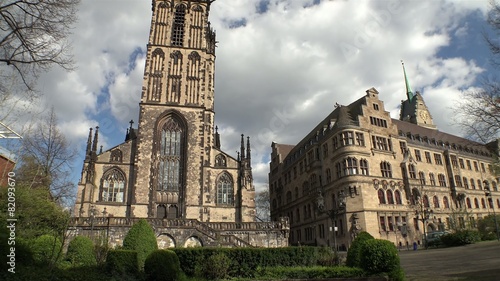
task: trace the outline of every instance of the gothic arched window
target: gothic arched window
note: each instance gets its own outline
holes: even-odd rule
[[[225,172],[218,178],[217,183],[217,204],[229,205],[233,205],[234,199],[233,185],[233,181],[231,177],[228,173]]]
[[[184,148],[184,129],[178,120],[172,116],[169,116],[161,128],[159,144],[159,151],[158,155],[159,159],[158,174],[158,183],[157,188],[160,190],[179,191],[181,184],[183,170],[182,169],[182,152]]]
[[[381,162],[380,165],[381,173],[382,177],[391,178],[392,176],[391,166],[389,162],[383,161],[385,162]]]
[[[124,198],[125,182],[125,176],[120,170],[116,168],[112,168],[111,170],[107,171],[104,175],[102,179],[101,200],[107,202],[123,202]]]
[[[387,198],[387,204],[394,204],[394,199],[392,191],[389,188],[386,192]]]
[[[181,47],[183,46],[184,36],[184,30],[185,32],[184,26],[185,24],[186,6],[181,4],[175,8],[174,19],[172,29],[171,39],[171,43],[173,46],[177,46]]]
[[[448,209],[450,208],[448,199],[445,195],[443,198],[443,202],[444,208]]]
[[[379,204],[386,204],[386,201],[384,191],[381,189],[379,189],[378,192]]]
[[[363,175],[369,175],[368,162],[366,159],[362,159],[359,161],[360,167],[360,173]]]
[[[396,204],[400,205],[402,204],[401,195],[400,191],[399,190],[395,190],[394,194],[395,198],[395,200]]]

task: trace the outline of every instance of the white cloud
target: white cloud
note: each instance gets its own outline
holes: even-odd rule
[[[319,5],[311,6],[312,0],[270,0],[267,12],[259,14],[256,8],[259,1],[251,0],[214,1],[211,8],[211,22],[217,33],[218,44],[216,66],[216,122],[220,129],[223,148],[231,154],[239,149],[239,139],[241,132],[252,137],[254,175],[260,187],[266,181],[271,141],[295,144],[332,110],[335,103],[348,104],[359,98],[371,87],[377,88],[387,110],[397,117],[397,107],[405,96],[404,83],[400,60],[404,59],[412,86],[421,92],[440,130],[458,133],[456,128],[450,126],[451,111],[444,109],[450,107],[460,92],[473,86],[481,70],[470,58],[438,58],[439,49],[450,45],[454,35],[466,36],[473,31],[463,22],[467,15],[479,11],[484,15],[487,9],[488,1],[323,1]],[[144,58],[133,56],[139,48],[144,51],[148,38],[152,1],[122,0],[108,1],[82,1],[79,14],[80,19],[72,37],[77,69],[69,74],[56,70],[44,76],[42,82],[46,103],[56,106],[60,119],[66,124],[63,128],[72,140],[78,141],[88,133],[88,126],[119,121],[115,126],[103,125],[103,135],[108,141],[121,139],[128,121],[138,114],[138,103],[141,93]],[[235,23],[245,23],[235,29]],[[130,61],[136,61],[135,67],[131,67]]]

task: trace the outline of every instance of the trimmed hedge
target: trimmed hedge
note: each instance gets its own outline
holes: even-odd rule
[[[123,243],[123,249],[128,250],[133,250],[137,252],[137,259],[139,267],[139,270],[143,270],[145,261],[148,255],[154,251],[158,249],[156,238],[156,236],[152,228],[149,224],[145,219],[141,219],[132,226],[125,237]]]
[[[290,279],[309,279],[332,278],[349,278],[362,277],[367,275],[362,269],[358,268],[348,267],[344,266],[328,267],[323,266],[303,267],[266,267],[258,271],[258,278]]]
[[[115,276],[123,276],[131,274],[136,276],[139,270],[138,265],[138,255],[136,251],[130,250],[110,250],[107,255],[106,264],[106,268],[108,272]]]
[[[70,262],[72,266],[91,266],[97,264],[96,258],[94,254],[94,246],[92,241],[90,238],[83,236],[77,236],[69,243],[68,248],[66,255],[66,259]]]
[[[146,259],[144,267],[145,274],[148,281],[174,281],[178,280],[181,274],[180,262],[175,252],[168,250],[156,250],[151,253]]]
[[[318,264],[318,258],[320,254],[319,248],[313,247],[288,247],[284,248],[177,248],[173,249],[179,258],[181,267],[186,275],[191,277],[198,276],[203,273],[204,265],[208,262],[208,258],[218,253],[222,253],[230,259],[231,263],[229,271],[229,275],[233,277],[254,278],[256,270],[263,265],[271,267],[282,266],[290,267],[307,266],[313,266]]]
[[[206,261],[203,271],[203,276],[211,280],[218,280],[227,278],[229,275],[229,270],[231,266],[231,260],[223,253],[218,253],[209,257]]]
[[[374,237],[367,232],[363,231],[361,231],[353,241],[347,253],[346,261],[346,265],[348,266],[355,267],[361,267],[361,251],[363,246],[366,241],[374,239]]]

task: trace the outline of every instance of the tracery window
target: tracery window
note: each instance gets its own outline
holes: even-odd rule
[[[125,179],[124,175],[121,171],[116,168],[112,168],[112,169],[105,173],[102,179],[101,200],[107,202],[123,202],[124,196],[125,183]]]
[[[178,120],[172,116],[169,116],[161,129],[159,142],[160,144],[158,155],[159,164],[158,167],[158,180],[157,189],[160,190],[179,191],[181,184],[183,170],[182,163],[183,157],[182,152],[184,148],[184,129]]]
[[[442,174],[438,174],[439,185],[443,187],[446,187],[446,179],[444,175]]]
[[[426,185],[425,175],[424,172],[419,172],[419,176],[420,184],[422,185]]]
[[[433,173],[429,173],[430,183],[431,185],[435,186],[436,184],[435,177]]]
[[[220,154],[218,154],[215,159],[215,166],[218,167],[225,167],[227,166],[226,157],[224,155]]]
[[[173,24],[172,28],[171,43],[174,46],[178,46],[182,47],[183,46],[184,36],[184,27],[185,23],[186,7],[182,4],[177,6],[175,11]]]
[[[415,179],[416,177],[416,169],[414,165],[412,164],[410,164],[409,167],[409,174],[410,178]]]
[[[221,175],[217,181],[217,204],[232,205],[233,205],[234,201],[233,181],[231,177],[228,173],[227,174],[226,172]]]
[[[347,157],[349,158],[344,159],[343,164],[343,175],[354,175],[358,173],[357,169],[358,169],[357,163],[357,159],[352,157]]]
[[[114,149],[116,150],[111,151],[110,158],[110,162],[122,162],[122,151],[118,149]]]

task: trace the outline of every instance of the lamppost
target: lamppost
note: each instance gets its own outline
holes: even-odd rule
[[[494,204],[491,191],[490,190],[489,186],[485,186],[484,188],[485,192],[485,196],[486,196],[492,208],[495,225],[497,240],[500,241],[500,236],[498,224],[495,211]]]
[[[339,215],[344,213],[346,209],[346,197],[343,190],[341,190],[338,195],[338,197],[336,201],[336,206],[333,206],[333,208],[329,210],[324,210],[324,199],[321,193],[319,193],[317,200],[317,205],[319,213],[323,213],[327,214],[330,219],[332,223],[332,227],[334,244],[334,255],[336,260],[337,258],[337,245],[336,236],[337,228],[335,225],[337,218]]]
[[[424,246],[426,250],[427,248],[427,242],[426,231],[427,225],[426,223],[429,219],[432,216],[433,212],[430,208],[423,205],[423,202],[420,202],[418,206],[418,209],[415,211],[416,219],[422,222],[423,223],[424,237]]]

